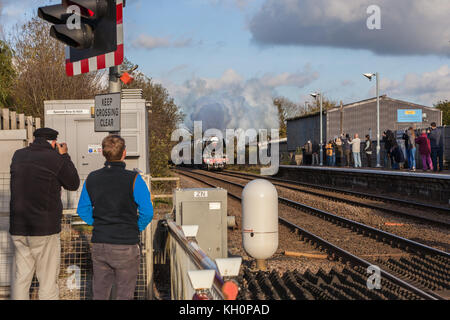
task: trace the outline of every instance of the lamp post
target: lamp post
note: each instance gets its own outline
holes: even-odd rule
[[[376,77],[376,86],[377,106],[377,163],[376,167],[381,169],[381,156],[380,151],[381,153],[380,136],[380,109],[379,88],[379,73],[377,72],[378,73],[367,74],[363,74],[365,77],[369,79],[369,81],[372,81],[373,77]]]
[[[311,96],[317,100],[318,97],[320,97],[320,145],[319,143],[320,148],[319,153],[320,151],[320,166],[323,166],[323,97],[322,93],[318,92],[320,93],[312,93]]]

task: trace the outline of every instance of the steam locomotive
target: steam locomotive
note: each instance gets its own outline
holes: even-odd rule
[[[211,170],[218,170],[220,171],[224,169],[227,163],[228,159],[226,156],[225,151],[224,144],[222,144],[222,152],[217,152],[217,148],[219,147],[220,139],[217,137],[212,137],[204,139],[203,148],[203,163],[202,165],[203,169],[210,171]]]
[[[223,141],[222,148],[222,152],[218,149],[220,146],[220,138],[215,136],[211,137],[206,137],[201,140],[192,141],[189,146],[191,151],[190,160],[188,164],[184,163],[183,166],[191,167],[211,171],[220,171],[224,170],[228,162],[228,158],[226,156],[225,145]],[[195,158],[195,151],[201,150],[202,154],[201,163],[196,163]],[[180,155],[183,156],[182,152]]]

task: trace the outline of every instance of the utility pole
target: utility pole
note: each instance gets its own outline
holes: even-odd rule
[[[109,92],[110,94],[115,93],[121,93],[121,82],[120,78],[121,76],[120,74],[121,66],[115,66],[109,68]],[[113,135],[120,135],[120,131],[110,131],[109,134]]]
[[[344,132],[343,129],[343,101],[340,101],[340,135],[342,136]]]
[[[370,73],[362,74],[370,81],[372,81],[373,77],[376,77],[376,86],[377,106],[377,163],[376,167],[381,169],[381,148],[380,121],[380,104],[379,83],[379,73],[377,72],[375,73]]]
[[[319,92],[310,94],[316,101],[316,106],[319,98],[320,97],[320,122],[320,140],[319,144],[320,150],[319,149],[320,155],[320,166],[323,166],[323,95],[321,92]]]
[[[116,93],[121,92],[121,87],[120,74],[121,68],[120,66],[116,66],[114,67],[110,67],[109,72],[109,93]]]

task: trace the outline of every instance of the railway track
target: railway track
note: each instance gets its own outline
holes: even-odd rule
[[[434,300],[446,298],[438,293],[449,291],[450,287],[450,280],[448,274],[448,268],[450,264],[450,257],[448,253],[421,244],[386,232],[309,206],[284,198],[279,197],[280,203],[321,219],[324,224],[332,223],[342,229],[348,229],[353,233],[368,239],[370,238],[388,245],[411,255],[396,259],[383,260],[379,259],[368,261],[353,253],[309,231],[292,221],[280,216],[279,222],[298,234],[301,240],[309,241],[320,250],[326,252],[331,258],[338,259],[353,266],[352,272],[358,270],[361,278],[361,272],[376,263],[382,265],[381,272],[383,284],[394,291],[405,290],[415,297]],[[242,190],[243,185],[214,176],[203,173],[181,170],[177,170],[178,173],[199,181],[212,187],[217,187],[219,185],[205,181],[205,178],[229,185]],[[265,275],[260,277],[262,282],[271,281],[273,289],[277,283],[280,288],[288,288],[286,281],[292,286],[293,279],[302,280],[296,275],[291,273],[280,278],[273,275]],[[256,279],[247,274],[246,282],[255,284]],[[229,196],[240,200],[240,196],[230,191]],[[349,285],[339,281],[335,285],[345,287]],[[325,286],[330,284],[317,280]],[[321,277],[329,279],[331,275]],[[295,290],[299,286],[294,286],[291,290]],[[337,277],[331,276],[335,281]],[[269,279],[262,280],[265,276]],[[405,292],[403,296],[408,296]],[[245,296],[245,289],[243,295]]]
[[[356,206],[383,211],[393,215],[399,216],[442,227],[443,226],[450,228],[450,208],[428,204],[381,196],[329,187],[326,187],[289,180],[237,172],[224,171],[220,174],[243,179],[251,180],[256,178],[269,180],[276,186],[317,196],[326,198],[333,201],[345,203]],[[417,213],[407,212],[398,208],[394,208],[388,204],[393,204],[397,206],[412,208]],[[360,201],[370,199],[381,203],[376,204]],[[321,190],[339,195],[335,195],[318,191],[316,190]],[[354,199],[346,198],[344,195],[352,196]],[[362,200],[354,200],[358,198]]]

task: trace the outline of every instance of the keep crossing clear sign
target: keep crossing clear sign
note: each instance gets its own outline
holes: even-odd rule
[[[121,132],[121,93],[111,93],[109,94],[97,95],[95,98],[95,132]]]

